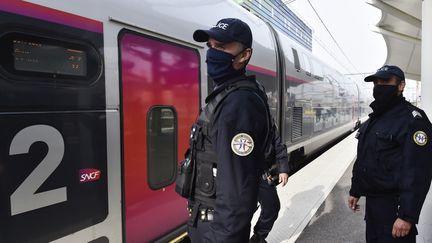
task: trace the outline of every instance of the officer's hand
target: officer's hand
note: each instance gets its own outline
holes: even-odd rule
[[[287,173],[280,173],[279,176],[279,184],[280,182],[282,186],[285,186],[287,184],[289,176]]]
[[[395,222],[394,223],[392,231],[392,236],[395,238],[403,237],[409,234],[409,233],[411,229],[412,225],[410,222],[397,218]]]
[[[272,183],[272,181],[273,177],[271,176],[267,176],[267,182],[270,186]]]
[[[360,207],[358,204],[359,198],[353,197],[354,196],[349,196],[348,201],[348,207],[354,211],[354,212],[359,211]]]

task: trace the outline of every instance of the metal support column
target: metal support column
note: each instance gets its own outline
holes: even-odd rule
[[[432,0],[423,0],[422,5],[422,38],[421,61],[421,107],[426,113],[431,120],[432,116],[432,30]],[[419,234],[417,237],[418,240],[422,239],[425,242],[431,242],[432,238],[432,233],[430,230],[430,225],[432,224],[432,220],[430,216],[432,211],[432,186],[429,191],[423,206],[418,225],[418,230]]]
[[[422,29],[421,64],[421,108],[425,111],[429,118],[432,118],[432,30],[432,0],[423,0],[422,5]]]

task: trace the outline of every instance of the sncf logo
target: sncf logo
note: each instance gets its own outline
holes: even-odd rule
[[[101,171],[97,169],[89,168],[87,169],[83,169],[79,170],[79,176],[80,183],[90,182],[91,181],[95,181],[99,180],[101,175]]]

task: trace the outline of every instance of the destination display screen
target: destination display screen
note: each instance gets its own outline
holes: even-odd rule
[[[36,72],[41,73],[56,75],[56,74],[83,77],[87,75],[87,54],[84,50],[80,50],[57,45],[47,44],[42,42],[30,41],[16,38],[18,39],[13,39],[13,47],[14,69],[18,71]]]

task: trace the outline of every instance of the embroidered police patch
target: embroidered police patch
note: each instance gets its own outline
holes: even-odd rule
[[[427,141],[427,136],[425,132],[421,131],[416,131],[413,136],[413,139],[416,144],[420,146],[422,146],[426,145]]]
[[[254,146],[254,142],[251,136],[245,133],[239,133],[232,138],[231,145],[232,151],[236,154],[240,156],[246,156],[250,154],[253,150]]]

